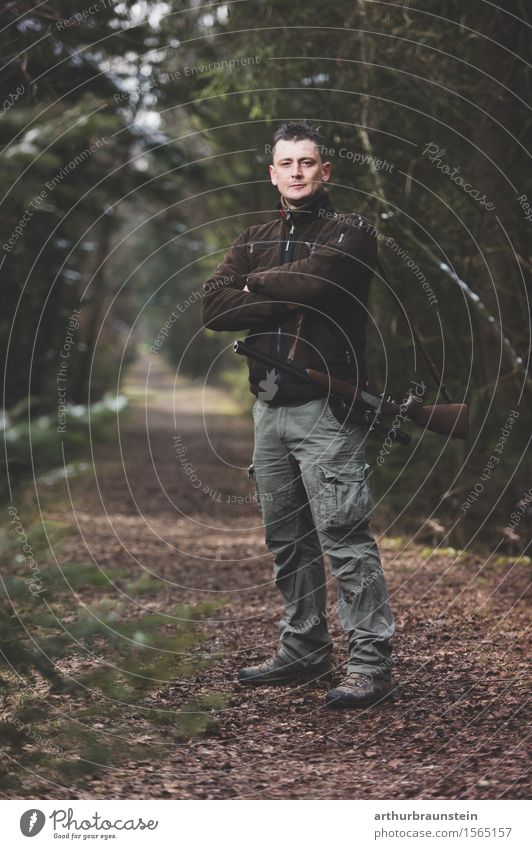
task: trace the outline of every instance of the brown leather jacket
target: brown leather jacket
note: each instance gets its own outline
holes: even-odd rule
[[[260,349],[289,360],[301,368],[311,367],[362,386],[368,381],[365,356],[368,293],[377,254],[376,229],[358,213],[343,214],[335,211],[327,192],[323,189],[301,208],[289,211],[282,202],[277,205],[278,217],[269,223],[252,226],[238,236],[213,276],[203,285],[202,322],[208,328],[216,330],[250,330],[247,341]],[[267,378],[267,367],[248,359],[251,392],[271,404],[284,404],[310,400],[324,395],[322,388],[302,383],[288,375],[277,376],[273,393],[267,382],[258,385]],[[247,282],[250,293],[242,291]]]

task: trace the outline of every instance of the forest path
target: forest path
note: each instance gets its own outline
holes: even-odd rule
[[[121,457],[115,446],[95,445],[94,460],[98,481],[73,480],[71,490],[76,519],[95,560],[104,566],[128,563],[134,576],[148,570],[159,577],[163,590],[158,606],[225,598],[221,610],[202,624],[205,636],[200,653],[216,655],[213,663],[199,674],[180,677],[160,689],[157,703],[171,714],[192,698],[219,692],[225,695],[225,707],[215,711],[216,727],[203,736],[172,745],[154,766],[123,763],[78,787],[80,798],[253,798],[300,799],[517,798],[526,796],[527,755],[525,734],[526,678],[526,610],[521,597],[529,580],[524,566],[466,554],[434,553],[408,542],[382,537],[379,542],[397,624],[395,674],[401,686],[395,701],[361,711],[332,712],[323,709],[324,688],[314,685],[244,689],[236,683],[237,670],[275,652],[281,608],[251,486],[246,474],[253,448],[252,417],[237,416],[226,393],[180,382],[174,388],[173,375],[160,358],[140,359],[129,375],[129,388],[136,399],[133,411],[121,429]],[[333,614],[330,623],[338,674],[343,672],[346,641]],[[330,579],[329,605],[336,595]]]

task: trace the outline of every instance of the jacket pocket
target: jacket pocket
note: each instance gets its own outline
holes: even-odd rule
[[[367,479],[370,465],[362,461],[349,466],[332,464],[318,466],[319,483],[318,512],[319,527],[323,530],[338,528],[348,529],[367,525],[372,518],[374,506]]]
[[[268,241],[255,241],[247,243],[247,257],[250,267],[250,275],[255,271],[268,269],[278,264],[278,258],[277,256],[279,243]]]

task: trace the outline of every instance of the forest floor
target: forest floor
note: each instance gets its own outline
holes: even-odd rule
[[[272,562],[264,541],[247,469],[253,449],[252,418],[236,415],[227,394],[195,384],[177,383],[159,359],[139,362],[128,379],[136,402],[121,431],[121,454],[111,445],[94,445],[95,476],[74,478],[70,484],[72,507],[55,517],[77,524],[93,559],[103,567],[127,564],[135,576],[149,569],[165,588],[151,606],[164,610],[166,605],[225,599],[218,613],[202,622],[201,653],[211,655],[213,662],[199,673],[184,675],[162,686],[156,696],[157,706],[167,708],[169,718],[193,697],[222,693],[223,706],[214,711],[214,724],[205,735],[170,743],[162,758],[152,764],[122,761],[93,778],[69,788],[72,798],[235,799],[461,799],[529,798],[526,724],[528,619],[524,600],[529,568],[521,563],[465,552],[433,552],[402,539],[380,535],[379,543],[396,621],[395,674],[399,686],[394,700],[362,711],[325,711],[323,685],[245,688],[236,683],[238,669],[270,656],[276,650],[280,600],[272,579]],[[337,680],[344,671],[346,640],[334,615],[329,625],[334,640]],[[40,783],[34,790],[43,798],[66,798],[64,789]],[[335,599],[334,581],[330,579],[329,599]]]

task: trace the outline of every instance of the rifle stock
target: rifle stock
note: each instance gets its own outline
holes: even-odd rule
[[[460,439],[466,439],[469,432],[469,404],[438,404],[434,405],[421,406],[411,418],[414,423],[441,435],[454,437]]]

